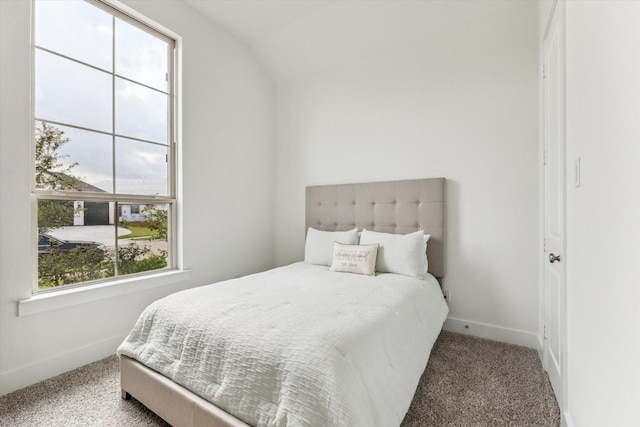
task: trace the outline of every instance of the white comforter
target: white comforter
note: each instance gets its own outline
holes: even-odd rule
[[[399,426],[410,404],[432,348],[448,312],[437,282],[431,275],[425,281],[393,274],[380,274],[374,277],[328,271],[327,267],[298,263],[254,275],[179,292],[153,303],[143,312],[133,330],[119,348],[117,353],[134,358],[250,424],[258,426],[349,426],[386,427]]]

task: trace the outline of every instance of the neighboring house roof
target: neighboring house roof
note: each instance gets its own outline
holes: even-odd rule
[[[74,190],[81,192],[106,192],[102,189],[87,183],[75,177],[59,172],[50,172],[48,173],[68,183],[72,186]]]
[[[117,178],[116,189],[117,193],[144,195],[167,195],[168,193],[167,186],[168,182],[166,178],[162,179],[122,178]],[[112,180],[104,180],[94,184],[102,188],[108,189],[112,188]]]
[[[154,195],[167,195],[167,179],[130,179],[122,178],[117,180],[117,189],[119,193],[131,194]],[[106,180],[98,182],[94,185],[85,182],[73,176],[60,172],[49,172],[47,173],[65,182],[75,190],[81,192],[109,192],[113,185],[111,180]]]

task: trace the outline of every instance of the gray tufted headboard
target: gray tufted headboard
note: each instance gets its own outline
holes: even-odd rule
[[[443,278],[445,271],[445,178],[430,178],[424,179],[367,183],[313,186],[306,188],[306,226],[327,231],[342,231],[357,228],[389,233],[406,234],[422,229],[431,236],[427,246],[427,255],[429,262],[429,272],[437,278]]]

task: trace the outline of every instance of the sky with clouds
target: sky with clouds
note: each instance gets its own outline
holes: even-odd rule
[[[38,0],[35,4],[35,44],[42,49],[35,49],[35,118],[111,133],[114,126],[117,137],[67,126],[57,125],[70,141],[61,148],[61,153],[68,156],[65,162],[79,164],[71,170],[73,175],[86,182],[112,192],[113,180],[114,151],[116,191],[120,193],[159,195],[167,195],[168,111],[167,79],[169,51],[167,42],[115,17],[115,24],[112,15],[86,2],[76,1]],[[72,61],[44,50],[49,50],[81,62]],[[116,77],[114,86],[113,72],[132,81]],[[143,139],[148,143],[129,138]]]

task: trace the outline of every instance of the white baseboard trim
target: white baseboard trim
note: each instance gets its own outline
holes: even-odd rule
[[[444,326],[444,330],[483,338],[522,346],[534,349],[540,354],[541,350],[537,334],[530,332],[487,324],[449,317],[445,321]]]
[[[539,334],[536,335],[537,339],[537,349],[540,360],[541,360],[542,363],[544,359],[544,351],[543,336]]]
[[[125,334],[112,337],[72,351],[60,354],[50,358],[17,368],[6,372],[0,373],[0,396],[28,386],[99,360],[114,354],[127,335]]]
[[[561,427],[573,427],[575,426],[569,413],[565,411],[561,411]]]

